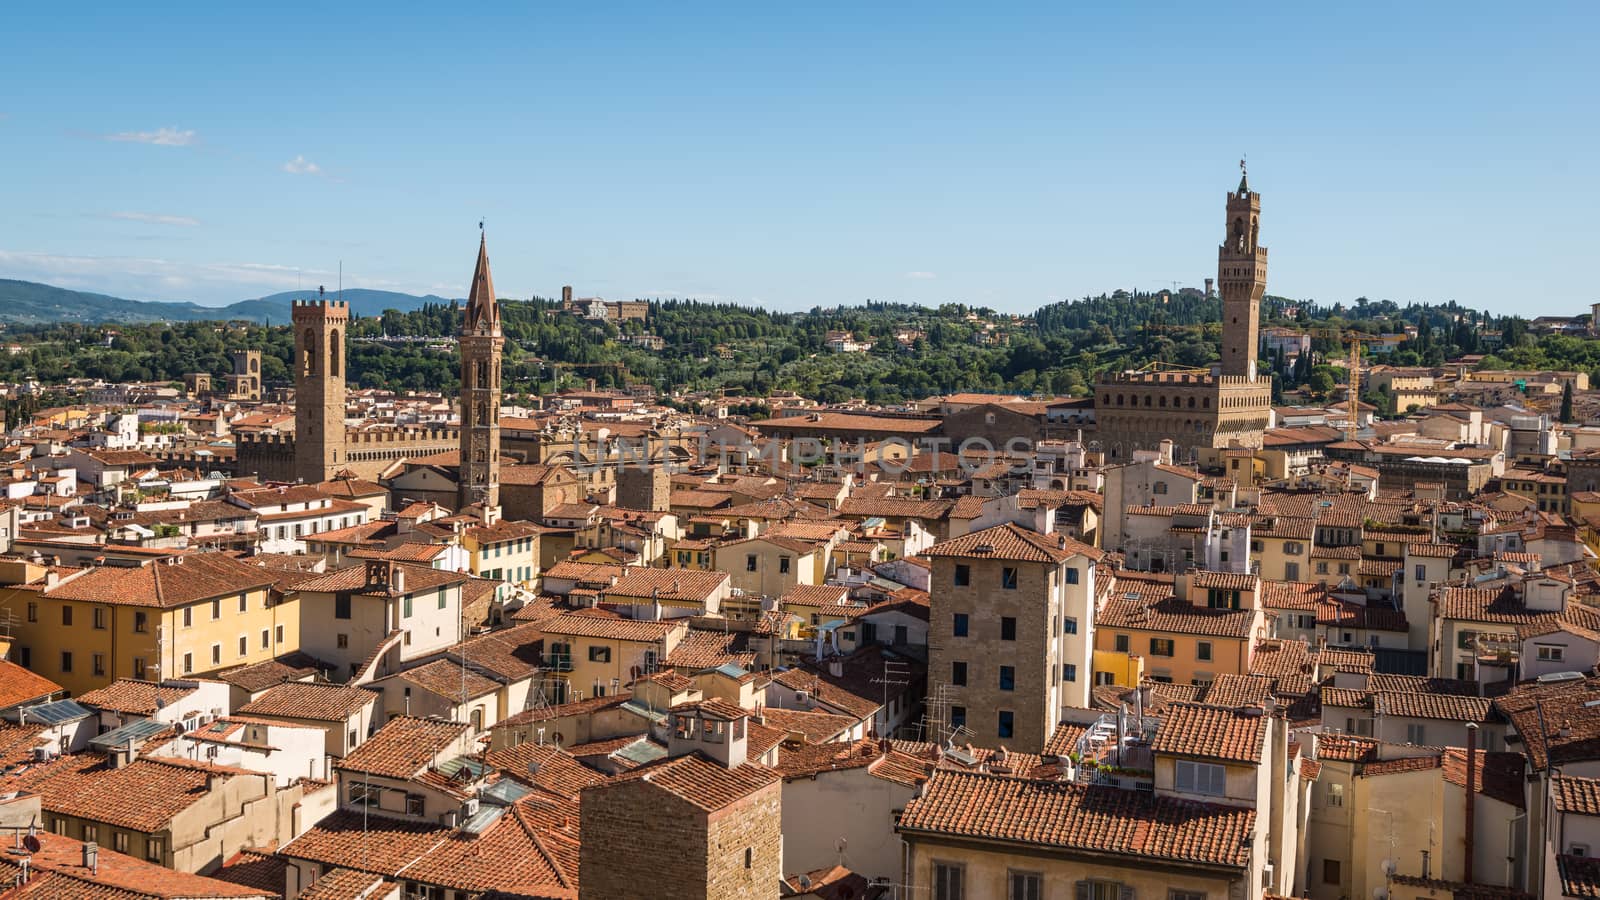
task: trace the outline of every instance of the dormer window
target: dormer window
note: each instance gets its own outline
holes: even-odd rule
[[[702,720],[702,741],[709,743],[722,743],[725,736],[725,722],[711,719]]]

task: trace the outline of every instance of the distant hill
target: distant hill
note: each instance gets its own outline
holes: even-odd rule
[[[314,291],[286,292],[218,307],[186,302],[139,301],[25,281],[0,279],[0,322],[35,324],[72,321],[86,323],[145,323],[169,321],[247,320],[257,322],[287,323],[292,300],[314,298]],[[434,295],[420,296],[388,291],[352,289],[342,292],[356,316],[377,316],[387,309],[413,311],[429,303],[448,303],[452,301]]]

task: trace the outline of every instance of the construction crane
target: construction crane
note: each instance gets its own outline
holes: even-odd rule
[[[1311,337],[1332,340],[1337,344],[1348,345],[1348,368],[1346,398],[1347,404],[1346,409],[1347,417],[1345,436],[1346,441],[1355,442],[1358,429],[1358,401],[1361,374],[1360,352],[1363,341],[1375,339],[1373,335],[1351,329],[1344,329],[1332,327],[1315,327],[1307,330]]]

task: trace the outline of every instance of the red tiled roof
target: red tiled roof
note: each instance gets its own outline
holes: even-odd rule
[[[243,592],[272,585],[275,580],[259,567],[242,562],[220,553],[189,553],[135,567],[106,567],[93,569],[44,591],[46,596],[59,599],[97,602],[111,604],[167,608],[184,605],[206,599]]]
[[[434,763],[435,758],[458,742],[470,729],[468,724],[400,715],[386,723],[378,732],[336,764],[336,768],[347,771],[399,779],[410,779]]]
[[[238,711],[242,715],[322,721],[344,721],[364,708],[375,704],[378,694],[368,690],[340,685],[306,682],[287,682],[269,689],[257,699],[241,707]]]
[[[643,782],[650,784],[708,813],[720,810],[778,782],[781,776],[774,770],[751,762],[731,769],[696,754],[667,758],[648,764],[616,778],[612,783]],[[590,791],[603,791],[607,786],[601,786]]]
[[[920,797],[908,803],[896,830],[954,838],[967,837],[1111,854],[1135,858],[1245,867],[1251,853],[1246,841],[1253,829],[1255,811],[1113,788],[1056,781],[1043,781],[940,769],[933,774]]]
[[[1260,763],[1267,730],[1267,718],[1258,711],[1254,715],[1234,709],[1185,703],[1174,703],[1164,712],[1152,743],[1152,750],[1157,753],[1248,763]]]

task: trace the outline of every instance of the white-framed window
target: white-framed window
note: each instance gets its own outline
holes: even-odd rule
[[[1329,807],[1342,807],[1344,804],[1344,786],[1339,783],[1329,783],[1327,787],[1326,798],[1326,805]]]
[[[1177,760],[1175,767],[1175,789],[1181,792],[1217,796],[1224,796],[1226,788],[1226,769],[1220,765],[1194,762],[1187,760]]]
[[[1563,661],[1564,657],[1564,647],[1556,645],[1536,645],[1536,652],[1538,661],[1554,662]]]

